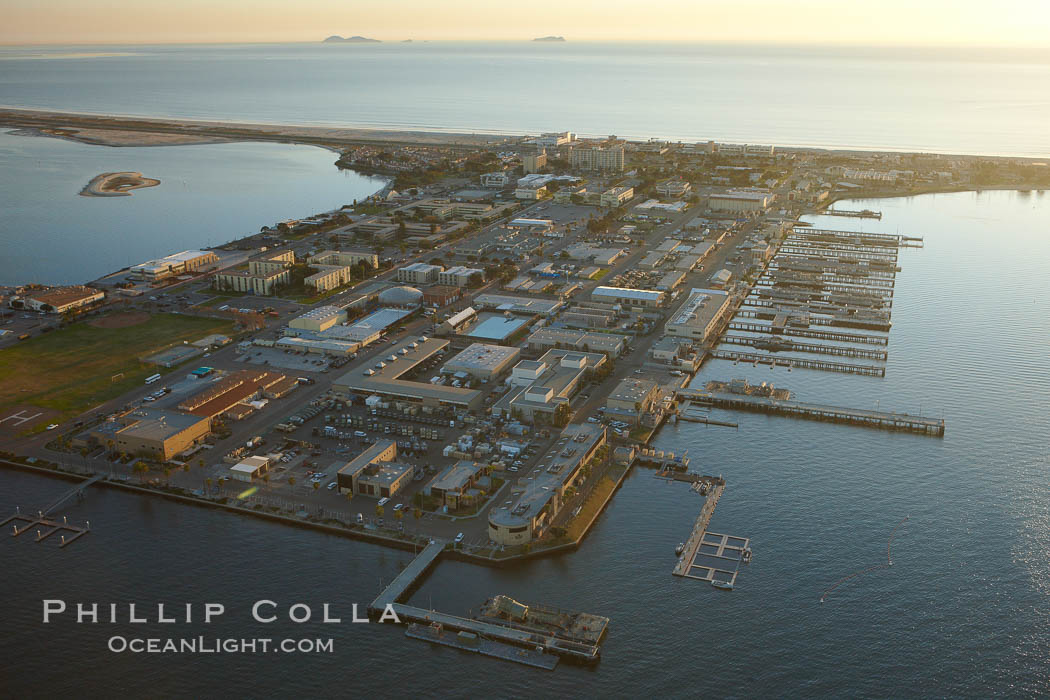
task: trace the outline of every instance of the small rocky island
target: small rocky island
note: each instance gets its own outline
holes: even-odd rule
[[[91,180],[80,192],[80,196],[99,197],[130,196],[132,190],[160,185],[160,180],[143,177],[142,173],[138,172],[125,171],[119,172],[102,173]]]
[[[322,43],[381,43],[381,40],[365,37],[357,35],[345,38],[339,35],[333,35],[324,39]]]
[[[533,39],[534,42],[564,42],[567,40],[562,36],[554,36],[553,35]]]

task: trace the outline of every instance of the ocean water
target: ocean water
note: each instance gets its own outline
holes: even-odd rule
[[[408,640],[400,628],[345,624],[352,602],[367,603],[412,555],[318,533],[106,490],[93,490],[68,515],[91,520],[95,531],[65,551],[10,537],[0,541],[5,578],[0,656],[17,661],[2,672],[8,693],[134,694],[204,696],[229,688],[245,694],[497,696],[669,696],[1030,697],[1050,694],[1050,446],[1050,337],[1047,222],[1050,200],[1037,194],[986,192],[851,202],[842,206],[881,209],[882,222],[818,218],[826,226],[924,235],[926,247],[901,254],[886,379],[710,363],[694,382],[745,376],[790,388],[803,400],[933,414],[948,421],[943,439],[749,414],[722,413],[740,429],[683,423],[663,429],[654,443],[660,449],[690,452],[693,469],[726,477],[728,485],[711,522],[712,531],[751,537],[755,557],[731,594],[672,576],[675,544],[687,538],[701,500],[684,485],[665,484],[643,468],[633,471],[579,551],[499,571],[451,561],[439,564],[413,600],[464,615],[494,593],[608,615],[612,619],[601,663],[592,670],[563,664],[552,674]],[[229,611],[222,623],[174,627],[40,624],[41,597],[72,601],[225,602]],[[182,656],[111,654],[104,647],[110,634],[168,636],[333,637],[332,655]],[[345,614],[342,626],[247,623],[251,602],[261,598],[332,606]],[[45,477],[0,471],[0,514],[48,501],[68,485]],[[888,536],[906,515],[893,543],[893,566],[853,579],[819,602],[825,589],[852,572],[885,562]]]
[[[571,130],[588,135],[762,143],[792,145],[1032,156],[1050,156],[1050,51],[1028,50],[862,48],[670,43],[502,43],[420,42],[359,45],[294,44],[90,47],[0,47],[0,105],[100,113],[240,121],[506,133]]]
[[[0,132],[0,284],[41,283],[82,283],[133,264],[188,249],[219,245],[258,231],[260,227],[329,210],[368,196],[382,188],[384,180],[335,168],[336,153],[316,147],[268,143],[242,143],[164,147],[111,148],[48,138],[27,137]],[[137,171],[162,182],[158,186],[136,190],[127,197],[81,197],[78,192],[97,174],[118,171]]]

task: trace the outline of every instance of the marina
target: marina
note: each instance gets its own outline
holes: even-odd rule
[[[674,475],[673,480],[691,482],[691,489],[704,498],[704,503],[687,540],[675,549],[679,558],[672,572],[676,576],[708,582],[718,589],[733,590],[741,562],[749,563],[751,558],[750,539],[709,532],[708,527],[716,506],[725,488],[724,479],[691,473],[687,475]]]

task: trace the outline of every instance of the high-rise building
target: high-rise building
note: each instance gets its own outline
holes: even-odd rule
[[[624,146],[602,146],[580,147],[571,150],[569,160],[571,169],[589,171],[608,171],[623,172],[625,163]]]

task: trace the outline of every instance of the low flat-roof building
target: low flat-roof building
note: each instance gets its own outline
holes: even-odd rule
[[[591,296],[595,301],[610,302],[635,307],[658,307],[663,303],[666,293],[659,291],[617,287],[599,286],[593,290]]]
[[[552,315],[562,308],[563,304],[560,300],[541,299],[511,295],[491,294],[478,294],[474,299],[474,303],[477,307],[499,311],[507,311],[520,314],[548,316]]]
[[[512,417],[527,423],[534,423],[538,420],[550,421],[560,405],[568,410],[570,400],[588,375],[607,361],[605,354],[551,349],[537,361],[525,360],[519,361],[512,370],[510,382],[513,388],[502,397],[491,409],[495,417]]]
[[[657,184],[656,189],[657,193],[665,197],[670,197],[679,198],[685,196],[691,189],[691,184],[679,178],[671,178]]]
[[[773,193],[763,190],[745,191],[733,191],[709,195],[708,206],[710,210],[740,213],[746,213],[760,211],[768,207],[773,199]]]
[[[527,319],[509,314],[493,312],[482,312],[478,317],[477,323],[464,330],[460,330],[460,334],[472,339],[483,341],[490,341],[500,343],[513,343],[523,335],[526,329]]]
[[[461,298],[462,294],[461,288],[444,285],[432,285],[423,289],[423,302],[425,306],[439,308],[443,307],[456,302]]]
[[[631,200],[634,196],[634,191],[633,187],[625,186],[617,186],[609,189],[602,193],[600,201],[602,206],[611,207],[617,207]]]
[[[250,482],[254,479],[262,476],[268,472],[274,458],[273,454],[264,456],[251,456],[244,459],[232,466],[229,470],[231,478],[241,481]]]
[[[378,254],[370,250],[354,250],[326,250],[309,257],[307,262],[313,265],[338,266],[338,267],[360,265],[372,269],[377,269],[379,265]]]
[[[64,287],[56,287],[44,290],[33,290],[19,297],[26,309],[36,311],[61,314],[98,303],[104,300],[105,296],[103,291],[80,285]]]
[[[232,410],[241,411],[239,407],[244,406],[257,397],[262,396],[272,387],[276,386],[286,379],[286,375],[273,371],[241,370],[232,373],[179,403],[178,407],[181,411],[198,416],[214,419]]]
[[[584,479],[583,467],[593,460],[601,447],[606,444],[606,429],[602,424],[582,423],[567,426],[549,452],[541,458],[542,472],[532,480],[524,482],[521,491],[510,505],[491,508],[488,518],[488,536],[494,543],[506,545],[521,545],[541,537],[564,506],[569,489],[580,485]]]
[[[449,341],[424,337],[407,339],[392,347],[386,359],[374,358],[371,364],[360,364],[335,381],[332,389],[339,393],[367,396],[374,395],[399,401],[435,407],[449,407],[461,409],[476,409],[481,405],[483,396],[480,391],[433,384],[426,382],[400,379],[448,347]]]
[[[148,261],[134,266],[130,268],[131,274],[144,280],[153,282],[158,281],[182,274],[192,273],[219,261],[218,255],[210,251],[200,250],[187,250],[164,257],[160,259]]]
[[[385,330],[407,316],[411,315],[413,311],[408,309],[390,308],[382,308],[346,327],[345,332],[346,339],[366,345],[370,344],[379,338]]]
[[[287,324],[291,328],[319,332],[326,330],[347,320],[347,314],[344,309],[334,306],[327,305],[315,308],[292,320]]]
[[[442,327],[447,332],[457,333],[464,329],[477,318],[477,311],[472,307],[467,307],[451,316],[443,322]]]
[[[614,416],[636,422],[640,419],[641,415],[649,411],[659,396],[659,388],[657,383],[651,380],[634,378],[624,378],[607,398],[606,403],[606,416]]]
[[[489,381],[507,373],[520,356],[520,348],[478,343],[473,343],[446,363],[440,372],[447,374],[463,373],[482,381]]]
[[[303,283],[321,293],[333,290],[349,282],[351,277],[351,267],[347,265],[337,265],[313,264],[312,267],[318,271],[304,278]]]
[[[336,482],[339,493],[344,494],[363,495],[381,498],[393,496],[409,483],[414,473],[414,468],[410,465],[396,463],[397,449],[396,442],[391,440],[379,440],[354,458],[340,467],[336,462]]]
[[[705,343],[712,337],[729,306],[729,294],[720,290],[693,288],[686,300],[672,315],[665,325],[665,333],[670,336],[694,339]]]
[[[112,445],[113,450],[136,456],[142,456],[162,461],[166,461],[196,444],[201,443],[210,430],[211,422],[209,417],[152,408],[138,408],[94,427],[88,435],[98,445],[108,447]]]
[[[618,357],[626,347],[627,337],[608,333],[590,333],[576,330],[564,329],[541,328],[530,335],[528,341],[531,350],[547,350],[552,348],[574,350],[586,352],[601,352],[613,357]]]
[[[465,460],[461,460],[443,470],[424,487],[424,494],[439,499],[442,505],[453,509],[466,505],[474,500],[471,494],[483,473],[484,466]]]

